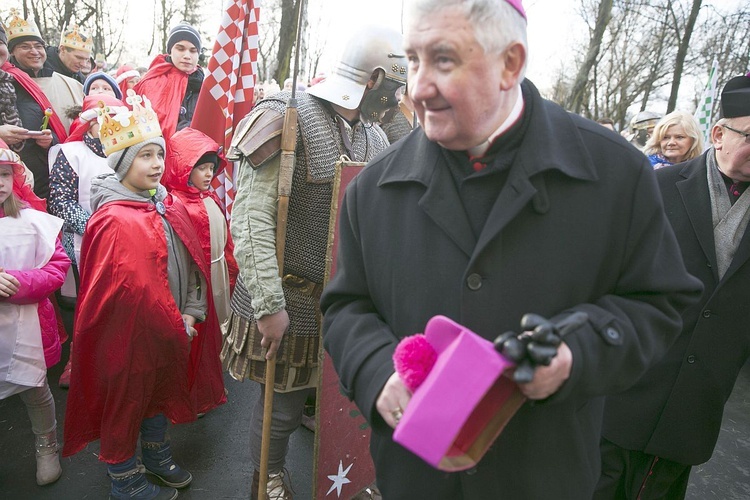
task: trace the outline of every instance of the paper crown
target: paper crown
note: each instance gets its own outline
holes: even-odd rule
[[[61,34],[60,45],[66,47],[87,52],[90,53],[93,49],[93,39],[80,33],[79,28],[76,24],[73,24]]]
[[[435,316],[426,324],[424,338],[435,351],[436,358],[423,381],[413,392],[413,396],[394,432],[393,439],[437,469],[450,472],[468,469],[476,465],[499,435],[505,426],[526,399],[512,380],[501,374],[514,364],[498,353],[492,343],[466,328],[443,316]],[[397,359],[398,349],[394,357],[399,375],[406,383],[409,377]],[[399,343],[400,348],[411,336]],[[415,357],[423,361],[423,353]]]
[[[99,102],[99,113],[97,120],[100,126],[99,136],[106,156],[149,139],[162,136],[161,130],[158,118],[147,97],[137,96],[133,90],[129,88],[126,103],[132,107],[132,111],[122,111],[111,116],[109,107],[103,102]]]
[[[38,37],[41,41],[43,39],[39,30],[33,18],[26,20],[20,17],[20,12],[14,8],[10,10],[10,18],[5,25],[8,39],[8,43],[14,39],[25,36]]]

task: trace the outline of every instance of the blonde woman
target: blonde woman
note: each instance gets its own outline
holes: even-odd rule
[[[683,111],[675,111],[666,115],[657,123],[651,136],[647,142],[644,151],[655,170],[656,169],[690,160],[700,155],[703,151],[703,141],[696,121],[693,116]]]

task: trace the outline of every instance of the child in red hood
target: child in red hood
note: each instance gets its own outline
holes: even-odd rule
[[[233,255],[233,246],[227,220],[217,196],[210,188],[213,177],[225,168],[226,161],[220,151],[220,146],[212,139],[200,131],[190,128],[186,128],[173,135],[169,145],[169,151],[166,161],[164,184],[171,193],[181,199],[186,207],[198,234],[207,261],[211,263],[210,271],[215,310],[220,326],[229,318],[229,306],[231,293],[238,273],[238,267]]]

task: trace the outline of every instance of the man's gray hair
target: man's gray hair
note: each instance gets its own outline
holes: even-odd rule
[[[499,54],[507,48],[514,42],[520,42],[525,48],[527,55],[519,80],[523,80],[528,59],[527,25],[526,20],[516,9],[507,2],[502,0],[410,0],[406,2],[405,15],[406,19],[418,18],[438,11],[447,7],[457,6],[462,10],[469,23],[473,26],[476,39],[487,54]]]

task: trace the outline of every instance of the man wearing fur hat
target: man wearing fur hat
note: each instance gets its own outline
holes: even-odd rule
[[[648,370],[638,383],[626,392],[608,397],[605,409],[602,445],[602,473],[596,499],[620,498],[631,499],[684,498],[692,465],[702,464],[710,459],[720,432],[724,406],[730,396],[736,379],[750,352],[750,310],[746,305],[750,292],[750,191],[746,189],[750,183],[750,74],[729,79],[721,93],[721,117],[711,130],[712,146],[703,155],[687,162],[657,170],[656,174],[668,217],[675,231],[688,271],[703,282],[704,291],[700,301],[684,311],[682,333],[661,361]]]
[[[292,498],[284,482],[284,462],[290,434],[300,425],[309,388],[317,385],[320,315],[318,304],[325,272],[326,250],[335,164],[342,154],[357,162],[368,162],[389,145],[387,138],[376,123],[388,108],[397,105],[396,90],[405,84],[406,60],[400,48],[400,33],[372,25],[357,31],[342,54],[334,72],[326,81],[296,95],[299,125],[296,138],[295,163],[292,175],[285,243],[276,242],[277,194],[281,177],[280,136],[290,92],[279,92],[258,102],[251,112],[238,126],[229,156],[242,161],[236,178],[237,192],[233,207],[231,227],[240,274],[232,298],[232,313],[223,352],[224,362],[235,379],[249,378],[261,384],[261,393],[254,404],[251,419],[250,458],[254,467],[253,498],[257,498],[260,476],[261,435],[265,390],[274,390],[267,486],[268,499]],[[266,360],[277,351],[275,383],[269,385],[265,379]],[[276,259],[277,245],[284,246],[283,273]]]
[[[80,32],[77,25],[72,25],[68,30],[64,31],[61,37],[59,47],[47,47],[46,51],[47,55],[47,59],[45,63],[45,67],[70,78],[74,79],[82,84],[85,82],[85,76],[82,72],[82,70],[91,57],[91,53],[93,46],[93,40]]]
[[[44,67],[46,58],[45,44],[35,23],[31,20],[22,19],[14,9],[6,25],[7,37],[7,46],[11,56],[2,66],[2,71],[9,75],[16,95],[16,107],[22,126],[5,135],[6,142],[13,148],[17,148],[22,159],[34,174],[35,180],[34,190],[39,197],[46,198],[49,192],[47,151],[52,144],[64,140],[67,136],[71,119],[65,115],[68,108],[81,105],[83,98],[82,84]]]
[[[201,49],[201,36],[194,27],[186,23],[181,23],[171,29],[167,43],[167,53],[156,56],[147,72],[134,88],[137,93],[148,97],[158,115],[164,136],[168,140],[176,131],[190,126],[204,76],[203,72],[197,64]]]

